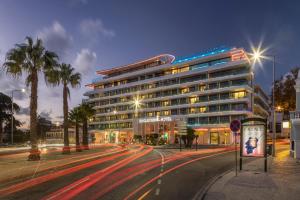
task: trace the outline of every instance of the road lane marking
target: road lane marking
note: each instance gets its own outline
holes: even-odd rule
[[[227,153],[231,153],[235,151],[236,150],[229,150],[229,151],[217,153],[210,155],[205,156],[198,158],[193,159],[177,165],[176,166],[169,169],[162,173],[162,176],[163,176],[177,169],[194,162],[205,159],[222,155]],[[138,192],[161,177],[160,175],[158,175],[149,180],[145,183],[132,192],[124,198],[124,200],[128,200],[129,199]]]
[[[157,188],[155,194],[157,196],[158,196],[160,192],[160,188]]]
[[[142,195],[142,196],[138,198],[138,200],[142,200],[151,192],[153,188],[150,189]]]

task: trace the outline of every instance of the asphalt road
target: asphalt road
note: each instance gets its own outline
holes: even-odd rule
[[[62,172],[55,178],[51,179],[51,172],[39,179],[33,180],[29,180],[32,182],[22,182],[18,185],[14,185],[3,193],[2,199],[60,199],[109,199],[113,200],[122,199],[158,199],[169,200],[193,199],[198,192],[214,177],[234,167],[234,156],[235,154],[231,148],[203,149],[197,151],[187,151],[179,152],[179,150],[152,149],[152,147],[139,145],[141,146],[131,146],[124,152],[115,154],[101,158],[90,160],[85,163],[81,163],[75,166],[71,166]],[[40,179],[48,179],[37,184],[33,181],[40,181]],[[8,192],[11,188],[14,192]],[[80,170],[76,169],[80,166]],[[15,188],[23,188],[19,190]]]

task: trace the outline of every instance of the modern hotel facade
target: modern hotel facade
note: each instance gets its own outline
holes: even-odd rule
[[[269,114],[268,98],[259,86],[253,86],[254,74],[251,67],[251,63],[243,48],[217,48],[189,57],[176,59],[173,55],[165,54],[157,56],[131,64],[104,70],[96,71],[100,77],[87,86],[93,89],[84,94],[89,97],[85,101],[93,106],[97,112],[89,124],[90,129],[96,138],[96,142],[129,142],[138,137],[144,141],[152,137],[165,140],[168,144],[178,142],[178,135],[182,133],[180,127],[185,126],[195,129],[199,144],[229,144],[233,142],[233,136],[229,128],[230,121],[234,119],[240,119],[250,116],[258,116],[267,118]]]

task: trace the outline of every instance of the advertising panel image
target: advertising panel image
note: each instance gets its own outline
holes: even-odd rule
[[[243,127],[242,146],[243,147],[242,151],[242,155],[248,157],[263,157],[265,152],[265,126],[263,125],[246,125],[244,126]]]

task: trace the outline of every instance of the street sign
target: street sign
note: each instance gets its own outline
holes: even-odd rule
[[[241,126],[241,124],[239,120],[233,120],[232,122],[231,120],[230,127],[230,128],[232,132],[238,132],[240,130]]]
[[[237,176],[237,168],[238,164],[237,157],[237,136],[239,131],[241,127],[241,124],[239,120],[233,120],[232,122],[231,120],[230,127],[231,131],[234,133],[235,139],[235,176]]]

